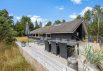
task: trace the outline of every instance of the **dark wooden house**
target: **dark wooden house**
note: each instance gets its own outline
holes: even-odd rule
[[[63,23],[62,23],[58,25],[49,26],[37,29],[33,31],[31,31],[31,35],[35,37],[36,38],[40,39],[45,40],[45,50],[54,54],[59,55],[64,58],[66,58],[66,59],[72,55],[75,49],[74,46],[78,44],[77,41],[79,41],[86,38],[85,37],[85,36],[87,33],[85,22],[82,20],[74,20],[74,21]],[[73,40],[75,41],[72,41]]]
[[[75,20],[68,22],[59,24],[59,25],[48,26],[34,30],[30,32],[32,36],[34,36],[36,38],[41,38],[45,39],[46,37],[46,39],[50,39],[57,40],[55,39],[64,40],[69,40],[67,41],[72,40],[80,40],[85,39],[85,36],[87,33],[85,22],[82,20]]]

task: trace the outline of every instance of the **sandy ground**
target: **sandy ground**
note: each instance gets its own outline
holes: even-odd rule
[[[22,47],[20,43],[17,43],[20,47],[21,48],[27,52],[33,57],[50,71],[76,71],[70,67],[67,66],[67,60],[63,58],[58,55],[56,57],[56,55],[49,52],[45,51],[45,46],[43,45],[37,44],[37,42],[33,43],[26,44],[26,46],[24,47]],[[79,53],[80,53],[77,58],[78,64],[78,71],[85,71],[83,70],[84,66],[83,63],[85,59],[85,57],[81,54],[83,53],[85,48],[89,45],[93,46],[94,47],[99,47],[99,45],[98,44],[94,44],[85,42],[80,42],[79,49],[80,50]],[[100,71],[98,69],[94,68],[94,69],[89,70],[91,71]]]
[[[44,66],[50,71],[75,71],[75,70],[67,66],[67,60],[61,57],[55,55],[44,50],[44,45],[37,44],[36,42],[34,43],[29,43],[29,46],[27,43],[25,47],[22,47],[20,43],[17,42],[17,43],[19,46],[21,48],[27,52],[28,52],[28,54],[32,56],[34,58]]]

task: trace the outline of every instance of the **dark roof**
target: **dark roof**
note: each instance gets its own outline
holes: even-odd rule
[[[36,33],[41,34],[45,34],[58,33],[74,33],[74,31],[81,25],[79,24],[83,24],[83,25],[85,32],[86,33],[87,33],[86,29],[85,22],[82,21],[84,20],[75,20],[61,24],[53,26],[48,26],[41,28],[31,31],[31,34],[38,34]]]

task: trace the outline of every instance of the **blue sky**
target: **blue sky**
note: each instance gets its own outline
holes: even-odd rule
[[[97,6],[97,4],[102,6],[103,8],[103,0],[0,0],[0,9],[7,9],[11,16],[12,14],[14,17],[15,22],[16,20],[20,20],[21,16],[25,15],[31,17],[32,22],[35,22],[35,20],[41,21],[45,23],[46,22],[50,20],[51,21],[57,20],[57,19],[61,20],[64,19],[68,21],[75,18],[78,14],[83,15],[84,12],[89,9],[91,10],[96,4]]]

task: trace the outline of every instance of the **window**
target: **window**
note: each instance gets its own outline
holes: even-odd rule
[[[46,34],[47,39],[48,38],[51,38],[51,34]]]
[[[79,32],[77,32],[77,36],[79,36]]]

